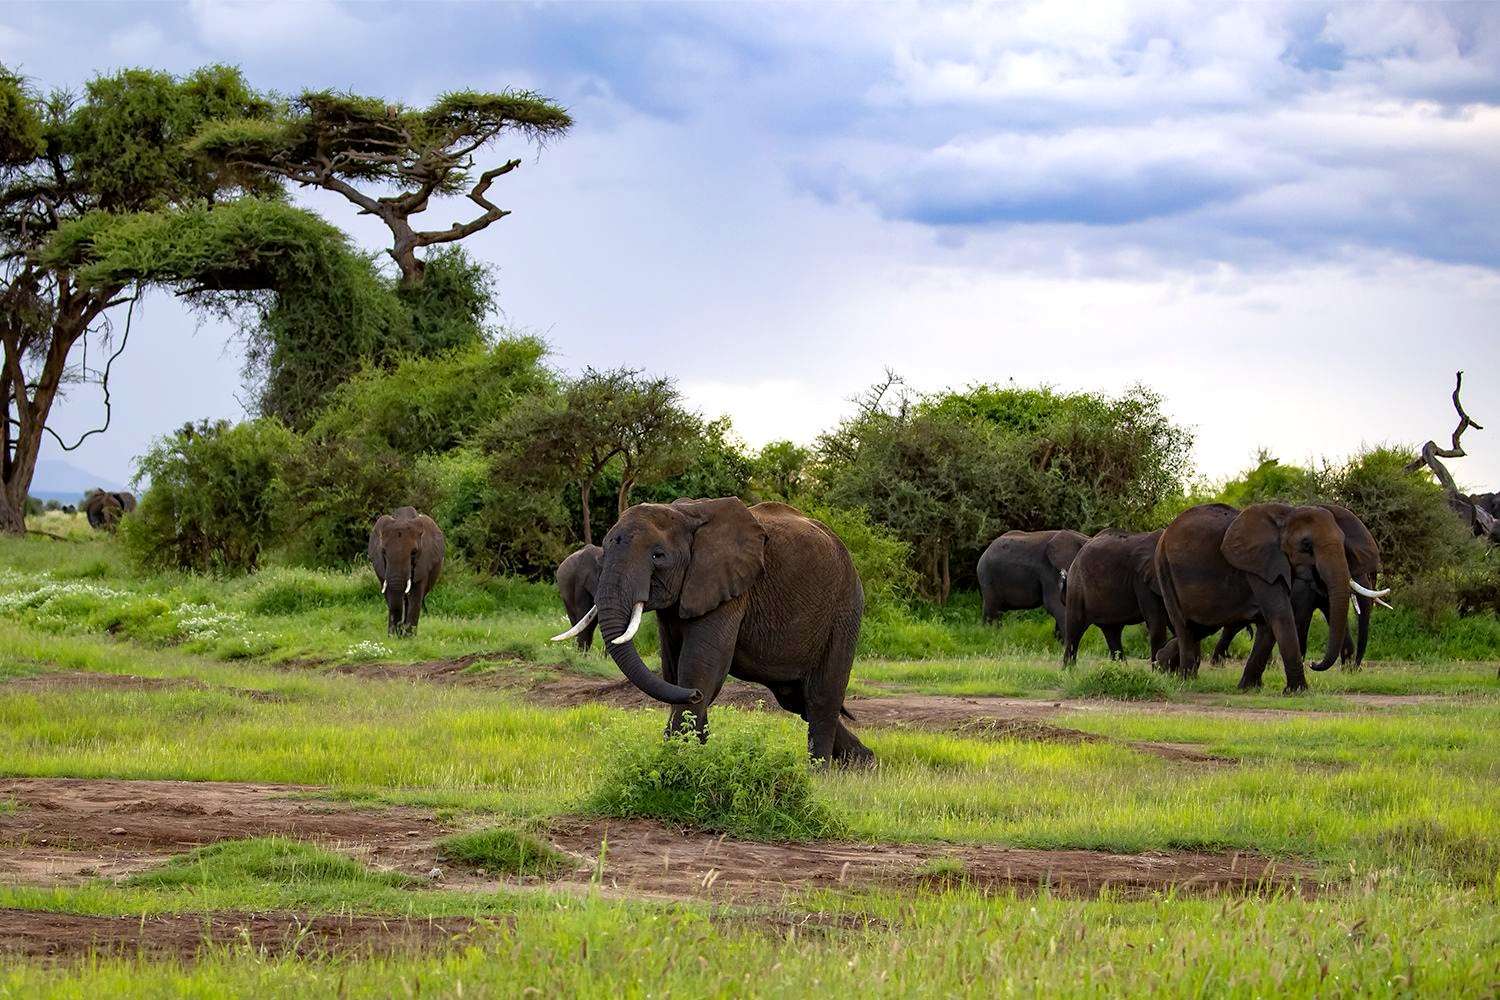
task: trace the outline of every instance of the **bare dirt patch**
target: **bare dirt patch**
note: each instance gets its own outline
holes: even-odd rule
[[[44,691],[89,689],[123,691],[156,691],[178,689],[217,690],[258,701],[284,703],[286,696],[273,692],[209,684],[194,678],[153,677],[85,671],[61,670],[50,670],[16,678],[4,683],[8,690],[38,690]]]
[[[275,912],[258,914],[230,912],[123,917],[92,916],[0,908],[0,955],[38,959],[68,959],[94,954],[134,955],[143,951],[153,956],[190,960],[209,948],[248,947],[256,951],[309,957],[350,953],[388,953],[461,944],[486,924],[467,918],[412,919],[408,918]]]
[[[397,807],[370,808],[307,798],[319,790],[295,786],[248,783],[21,778],[0,780],[0,799],[15,802],[16,809],[0,814],[0,870],[16,881],[47,884],[76,883],[98,875],[121,876],[139,872],[194,847],[225,840],[275,835],[306,839],[336,848],[378,868],[425,875],[437,863],[437,841],[450,831],[425,810]]]
[[[1317,887],[1318,871],[1306,865],[1275,861],[1256,854],[1184,852],[1125,855],[1083,850],[1038,850],[960,845],[874,845],[850,843],[781,844],[746,841],[680,829],[653,821],[572,819],[555,822],[549,833],[553,844],[586,862],[569,880],[583,876],[635,894],[673,898],[704,898],[740,902],[774,902],[799,891],[962,883],[981,890],[1049,890],[1060,894],[1094,896],[1105,889],[1128,896],[1144,896],[1169,890],[1202,894],[1277,892],[1313,893]],[[941,859],[961,871],[939,880],[923,875],[924,867]],[[597,864],[602,842],[605,846],[602,874]]]

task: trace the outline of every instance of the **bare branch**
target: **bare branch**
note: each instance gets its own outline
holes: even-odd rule
[[[103,426],[86,431],[71,445],[66,444],[51,426],[44,426],[44,431],[52,436],[63,451],[72,451],[80,447],[85,440],[94,435],[107,431],[110,425],[112,414],[112,409],[109,379],[113,363],[125,350],[130,332],[134,306],[139,297],[139,293],[128,298],[129,303],[125,327],[119,346],[108,358],[101,377],[105,414]]]
[[[493,180],[518,168],[522,161],[514,159],[500,166],[484,172],[475,186],[468,194],[468,198],[485,210],[483,214],[466,223],[456,223],[447,230],[415,233],[416,245],[423,246],[462,239],[479,231],[511,213],[491,203],[485,196]]]

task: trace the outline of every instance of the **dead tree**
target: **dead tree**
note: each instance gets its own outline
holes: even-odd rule
[[[1419,455],[1405,467],[1407,472],[1414,472],[1424,467],[1429,468],[1447,493],[1450,506],[1469,522],[1476,535],[1500,542],[1500,524],[1475,495],[1464,494],[1459,490],[1453,477],[1440,459],[1449,459],[1467,457],[1461,443],[1461,435],[1470,427],[1479,430],[1485,429],[1465,412],[1460,399],[1463,371],[1456,372],[1455,387],[1452,393],[1452,402],[1460,420],[1452,433],[1450,447],[1442,449],[1434,439],[1425,443]]]

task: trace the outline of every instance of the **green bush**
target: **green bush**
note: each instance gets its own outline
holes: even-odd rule
[[[127,551],[137,564],[153,569],[173,568],[198,571],[246,571],[256,569],[262,549],[279,536],[272,485],[294,441],[292,433],[272,418],[231,425],[223,421],[186,426],[174,434],[157,441],[139,461],[136,482],[151,481],[136,511],[122,520],[120,534]]]
[[[806,754],[781,745],[768,745],[760,733],[743,730],[726,733],[714,731],[704,745],[688,732],[662,740],[628,741],[585,808],[592,813],[609,816],[653,818],[709,831],[766,840],[806,840],[837,836],[845,830],[841,820],[815,796]]]
[[[416,884],[415,878],[396,872],[374,872],[352,859],[310,844],[282,837],[265,837],[225,841],[203,847],[171,859],[157,869],[131,877],[127,884],[146,888],[209,887],[248,881],[286,885],[321,883],[405,888]]]
[[[345,566],[365,553],[372,524],[382,514],[416,501],[415,479],[410,464],[394,451],[351,438],[322,439],[302,438],[284,459],[277,487],[277,501],[287,528],[292,552],[298,560],[317,566],[334,567]]]
[[[439,843],[444,856],[493,873],[546,876],[555,874],[573,867],[572,859],[536,838],[524,833],[501,828],[492,828],[450,836]]]
[[[1102,698],[1137,701],[1152,700],[1168,700],[1171,691],[1166,681],[1159,675],[1146,668],[1126,666],[1117,662],[1110,662],[1077,675],[1070,680],[1066,688],[1067,696],[1077,698]]]

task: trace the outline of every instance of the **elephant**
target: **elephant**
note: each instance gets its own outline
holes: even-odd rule
[[[1055,637],[1062,640],[1065,614],[1063,593],[1069,567],[1078,552],[1088,540],[1088,536],[1067,529],[1031,532],[1010,531],[992,541],[978,561],[976,571],[983,600],[983,619],[987,624],[996,621],[1007,611],[1044,607],[1053,618]]]
[[[1381,563],[1378,544],[1364,523],[1350,509],[1334,504],[1318,504],[1335,516],[1344,537],[1345,554],[1352,580],[1357,584],[1353,604],[1357,619],[1356,636],[1346,633],[1339,654],[1340,662],[1353,664],[1356,669],[1362,664],[1367,649],[1372,611],[1376,603],[1387,604],[1381,597],[1369,595],[1377,586]],[[1311,578],[1298,578],[1293,585],[1293,600],[1300,646],[1305,657],[1312,614],[1316,609],[1329,619],[1329,598],[1327,589],[1315,575]],[[1253,627],[1246,622],[1225,627],[1209,661],[1216,664],[1225,659],[1234,636],[1244,629]]]
[[[571,624],[575,626],[587,615],[589,620],[576,638],[579,650],[590,650],[596,626],[594,619],[595,600],[603,551],[601,546],[589,544],[568,555],[557,567],[556,580],[559,592]]]
[[[1389,592],[1364,588],[1354,580],[1346,553],[1346,535],[1337,517],[1328,507],[1259,502],[1240,511],[1226,504],[1205,504],[1189,508],[1169,523],[1157,546],[1156,567],[1163,599],[1176,639],[1174,653],[1160,658],[1184,676],[1197,675],[1201,638],[1224,626],[1249,621],[1261,626],[1239,684],[1241,690],[1258,688],[1273,645],[1281,652],[1288,693],[1307,689],[1294,594],[1301,604],[1320,586],[1328,593],[1330,643],[1322,659],[1310,666],[1317,671],[1329,670],[1343,645],[1351,597],[1354,592],[1376,599]]]
[[[1065,590],[1064,665],[1076,662],[1078,644],[1090,625],[1097,625],[1104,635],[1112,658],[1125,659],[1120,636],[1125,625],[1144,623],[1152,656],[1167,642],[1168,622],[1155,571],[1155,550],[1162,531],[1134,533],[1108,529],[1092,537],[1079,551],[1069,568]]]
[[[807,721],[809,754],[818,763],[867,764],[875,757],[840,720],[865,603],[862,586],[847,548],[833,531],[785,503],[766,502],[750,507],[736,497],[638,504],[626,510],[605,537],[594,610],[609,651],[622,673],[644,693],[671,706],[667,735],[682,731],[687,715],[700,741],[707,739],[709,711],[728,675],[766,686],[780,706]],[[661,640],[662,676],[648,669],[632,642],[644,611],[655,611]],[[592,616],[553,639],[563,641],[581,633]]]
[[[133,493],[122,491],[105,491],[101,489],[93,489],[86,494],[82,507],[90,526],[96,529],[114,531],[123,516],[133,511],[136,507],[136,499]]]
[[[388,635],[411,635],[416,631],[426,597],[438,581],[445,554],[445,538],[439,526],[428,516],[407,505],[376,519],[369,538],[368,553],[388,607]]]

